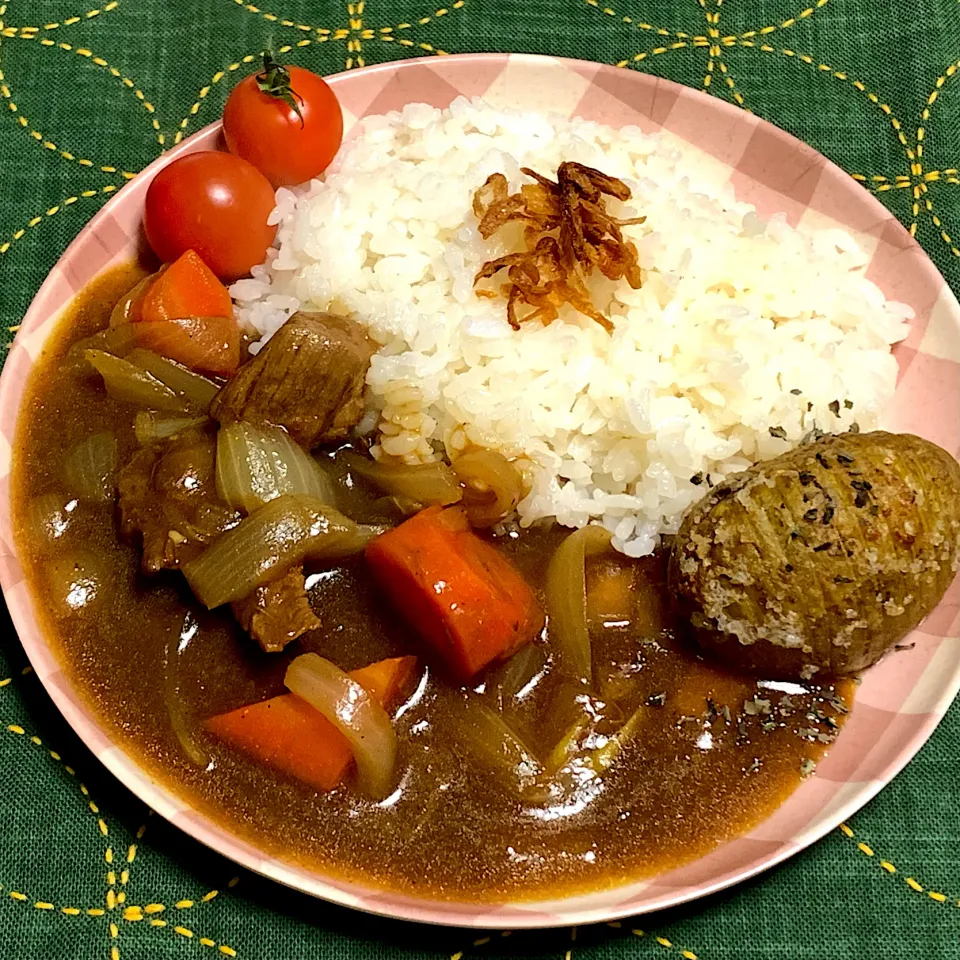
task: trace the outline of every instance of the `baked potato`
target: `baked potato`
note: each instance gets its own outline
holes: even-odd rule
[[[699,645],[730,665],[781,678],[851,674],[871,665],[916,626],[938,603],[960,567],[960,465],[947,451],[917,436],[876,432],[823,437],[727,479],[688,511],[670,551],[668,584]]]

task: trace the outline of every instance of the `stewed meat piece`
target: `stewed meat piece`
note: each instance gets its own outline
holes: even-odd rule
[[[303,447],[311,448],[325,442],[344,438],[362,415],[365,376],[375,347],[357,322],[335,314],[298,312],[289,319],[254,358],[242,366],[213,402],[210,413],[222,423],[240,421],[283,426]]]
[[[151,444],[139,450],[120,472],[118,481],[121,528],[125,536],[142,536],[143,547],[142,568],[145,573],[155,573],[163,569],[177,568],[224,532],[239,523],[242,516],[217,497],[215,482],[216,439],[209,431],[195,428],[181,432],[164,441]]]
[[[318,628],[320,624],[310,605],[305,588],[304,570],[301,566],[290,569],[278,578],[259,587],[248,597],[231,605],[235,616],[243,628],[258,642],[266,653],[280,652],[291,642],[310,630]]]

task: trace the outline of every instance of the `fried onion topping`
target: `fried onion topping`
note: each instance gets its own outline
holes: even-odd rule
[[[474,285],[505,271],[507,280],[500,289],[507,302],[507,319],[515,330],[522,322],[539,321],[545,325],[556,318],[564,302],[612,332],[613,325],[594,305],[585,281],[595,269],[612,281],[626,280],[633,290],[642,286],[636,246],[624,238],[621,227],[643,223],[647,218],[619,219],[606,212],[606,196],[622,201],[631,199],[631,190],[621,181],[593,168],[574,162],[563,162],[558,169],[556,182],[526,167],[521,171],[535,182],[523,185],[518,193],[510,194],[507,178],[501,173],[493,173],[473,196],[473,208],[482,238],[488,239],[509,222],[523,223],[526,249],[486,262],[474,278]],[[520,316],[517,308],[521,303],[532,309]],[[490,290],[480,289],[477,295],[490,296]]]

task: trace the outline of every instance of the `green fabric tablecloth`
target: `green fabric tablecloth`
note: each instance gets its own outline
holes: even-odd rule
[[[326,73],[403,57],[472,51],[528,51],[593,59],[678,80],[749,109],[809,142],[874,191],[915,234],[953,286],[960,293],[960,89],[960,4],[952,0],[608,0],[511,0],[368,0],[350,4],[321,0],[189,0],[13,0],[0,7],[0,331],[10,338],[38,285],[78,229],[127,179],[175,141],[217,117],[230,87],[268,44],[292,61]],[[225,955],[260,960],[279,958],[547,957],[736,960],[960,957],[960,707],[955,707],[911,766],[845,828],[758,880],[681,909],[609,927],[489,936],[379,920],[305,898],[237,870],[154,817],[105,773],[67,728],[30,672],[6,615],[0,631],[0,958],[181,958]]]

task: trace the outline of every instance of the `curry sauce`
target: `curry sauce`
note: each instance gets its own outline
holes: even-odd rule
[[[206,611],[176,572],[142,575],[138,547],[120,540],[113,503],[77,500],[65,484],[62,467],[66,449],[96,432],[113,432],[122,464],[139,448],[131,425],[136,408],[108,398],[101,382],[69,353],[71,345],[105,326],[115,302],[143,273],[133,265],[106,274],[83,291],[34,369],[19,424],[13,475],[18,545],[46,630],[68,675],[109,732],[147,771],[219,822],[275,856],[380,887],[433,897],[481,901],[565,895],[640,878],[688,862],[760,822],[794,790],[835,738],[853,698],[853,682],[827,686],[766,682],[725,672],[691,650],[671,613],[660,555],[638,561],[607,553],[589,561],[587,587],[595,683],[591,691],[573,686],[552,670],[549,623],[542,639],[509,663],[483,673],[473,695],[497,712],[555,777],[522,784],[508,762],[501,765],[459,728],[449,682],[379,592],[361,557],[306,569],[310,602],[321,624],[280,654],[262,653],[225,610]],[[413,653],[424,663],[417,688],[396,714],[399,752],[397,789],[379,803],[359,796],[350,779],[326,794],[280,775],[223,746],[202,730],[205,718],[282,693],[284,670],[294,655],[315,651],[347,671],[386,657]],[[569,531],[551,524],[525,530],[504,527],[492,541],[542,594],[547,559]],[[596,751],[610,760],[599,776],[580,777],[564,763],[567,749]],[[345,493],[344,512],[370,495],[357,484]]]

